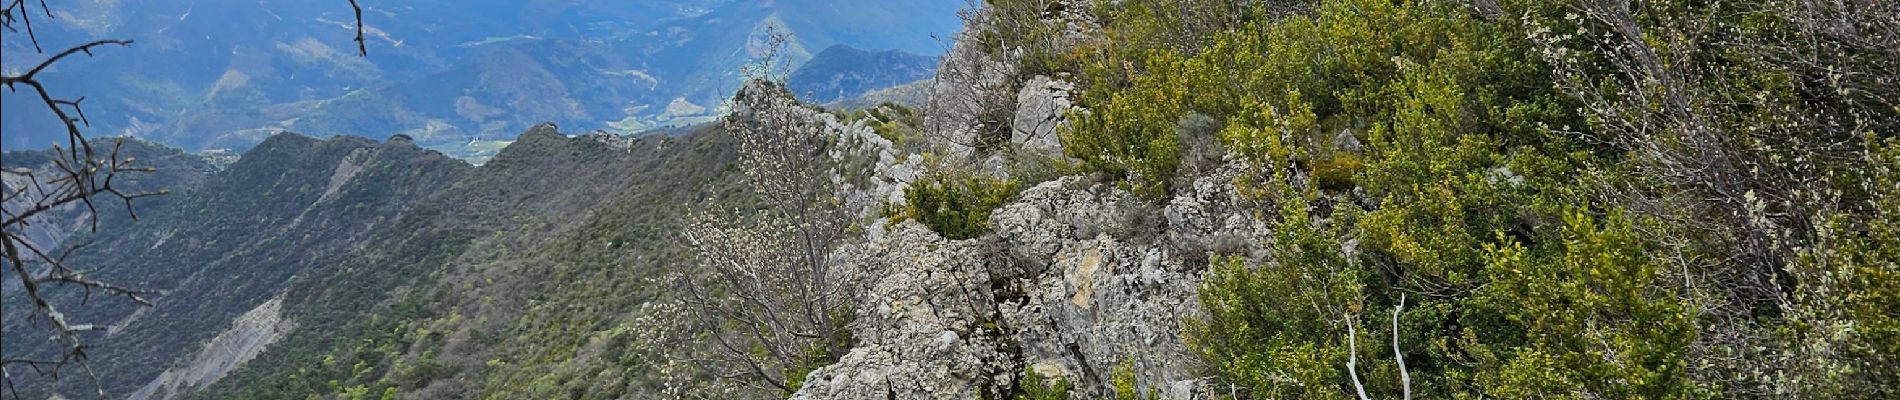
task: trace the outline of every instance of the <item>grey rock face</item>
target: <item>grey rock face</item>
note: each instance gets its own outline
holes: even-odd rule
[[[1066,123],[1066,114],[1072,106],[1070,95],[1074,88],[1070,83],[1039,75],[1026,82],[1016,96],[1017,107],[1013,120],[1011,142],[1020,149],[1058,155],[1062,154],[1062,147],[1055,129]]]
[[[294,322],[283,318],[282,311],[282,297],[267,301],[239,317],[232,325],[209,342],[187,363],[166,370],[153,380],[128,396],[127,400],[167,399],[178,398],[189,393],[193,390],[211,385],[259,355],[272,344],[281,339],[297,326]]]
[[[1025,297],[1000,305],[1003,318],[1015,331],[1012,337],[1019,343],[1024,361],[1044,374],[1066,376],[1087,397],[1107,397],[1110,377],[1115,368],[1133,368],[1144,386],[1190,379],[1187,350],[1179,335],[1182,318],[1198,313],[1198,303],[1193,294],[1199,280],[1199,271],[1169,271],[1173,255],[1161,249],[1132,246],[1103,234],[1095,239],[1065,243],[1048,272],[1025,282]]]
[[[974,398],[983,393],[1005,393],[1026,368],[1076,383],[1075,394],[1090,398],[1111,396],[1110,376],[1118,368],[1132,368],[1143,391],[1152,388],[1165,399],[1200,398],[1192,357],[1181,336],[1183,323],[1201,312],[1196,292],[1212,253],[1262,258],[1268,232],[1265,222],[1255,218],[1230,183],[1246,166],[1234,162],[1199,180],[1162,205],[1152,204],[1111,186],[1069,177],[1037,185],[992,214],[993,235],[959,242],[945,239],[912,221],[844,247],[833,257],[872,282],[862,290],[853,331],[860,344],[836,364],[814,371],[795,399]]]
[[[1077,394],[1089,397],[1110,397],[1110,375],[1118,368],[1132,368],[1142,389],[1153,388],[1165,399],[1191,399],[1196,378],[1192,373],[1193,359],[1181,336],[1183,322],[1201,313],[1196,293],[1210,253],[1259,254],[1267,232],[1264,223],[1237,208],[1229,174],[1204,177],[1166,204],[1161,221],[1145,217],[1154,207],[1108,185],[1093,185],[1084,190],[1073,189],[1079,178],[1067,178],[1037,186],[1025,192],[1019,201],[998,211],[992,219],[998,240],[1024,273],[1010,285],[1021,285],[1021,297],[1000,301],[999,310],[1021,352],[1023,362],[1043,374],[1063,376],[1076,383]]]
[[[906,157],[895,148],[895,144],[875,133],[866,119],[846,125],[831,114],[815,114],[812,118],[818,118],[826,124],[827,131],[837,136],[838,146],[832,149],[831,157],[835,161],[847,166],[846,170],[867,172],[862,176],[836,176],[847,195],[855,198],[845,200],[868,211],[876,211],[879,203],[903,203],[903,190],[921,176],[924,170],[922,157]]]
[[[859,210],[860,218],[877,219],[885,204],[904,205],[904,191],[911,183],[921,179],[926,170],[923,157],[910,156],[898,151],[893,143],[875,133],[866,119],[846,125],[831,114],[815,114],[812,118],[818,118],[827,125],[827,130],[836,136],[839,145],[833,148],[830,157],[844,167],[833,179],[839,184],[840,196],[849,207]],[[877,242],[885,239],[892,227],[887,224],[865,224],[866,230],[861,242]]]
[[[1168,242],[1176,248],[1191,252],[1242,256],[1254,263],[1263,262],[1267,256],[1266,245],[1271,239],[1272,232],[1268,221],[1255,216],[1251,210],[1270,209],[1240,195],[1233,183],[1237,177],[1246,173],[1251,167],[1243,161],[1231,160],[1211,174],[1194,179],[1191,184],[1180,188],[1163,211],[1168,227],[1165,232]]]
[[[835,364],[813,371],[793,399],[972,399],[1012,380],[1015,364],[1001,351],[988,277],[975,241],[948,241],[913,221],[896,225],[884,238],[873,242],[843,246],[834,259],[844,260],[848,272],[871,279],[860,298],[852,331],[859,344]]]

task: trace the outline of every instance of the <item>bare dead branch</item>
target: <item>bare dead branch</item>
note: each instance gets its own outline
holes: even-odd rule
[[[67,57],[77,54],[93,55],[91,50],[94,48],[109,45],[130,46],[133,42],[129,40],[99,40],[70,48],[44,60],[26,72],[18,76],[0,77],[0,84],[11,85],[18,82],[32,81],[38,74]]]
[[[1400,374],[1404,400],[1411,400],[1411,381],[1410,376],[1404,361],[1403,351],[1400,346],[1399,333],[1399,315],[1404,309],[1406,297],[1404,293],[1401,293],[1398,304],[1394,309],[1392,313],[1392,337],[1393,349]]]
[[[113,186],[120,173],[151,172],[150,168],[133,166],[132,160],[122,155],[123,139],[116,141],[106,155],[97,153],[91,141],[81,130],[91,124],[83,109],[84,96],[70,99],[56,98],[40,79],[41,74],[76,55],[92,56],[95,48],[113,46],[131,46],[132,40],[98,40],[69,48],[46,58],[19,75],[0,75],[0,84],[16,94],[23,85],[59,119],[66,129],[68,142],[63,152],[55,145],[56,156],[48,170],[21,169],[0,171],[0,176],[22,177],[30,186],[4,188],[2,202],[16,207],[0,208],[0,259],[17,277],[34,312],[29,320],[43,318],[48,322],[61,349],[57,360],[8,357],[0,360],[0,370],[9,392],[18,396],[11,365],[24,365],[41,375],[57,380],[61,369],[68,364],[77,364],[86,374],[101,399],[108,397],[86,359],[88,345],[79,337],[80,333],[98,330],[98,325],[74,323],[50,299],[47,289],[52,286],[78,286],[83,290],[82,307],[95,291],[124,297],[141,306],[153,305],[148,297],[159,292],[128,287],[94,279],[68,267],[66,260],[79,246],[71,246],[55,255],[27,240],[23,231],[38,215],[76,205],[84,205],[92,229],[97,230],[98,214],[94,200],[103,196],[118,199],[133,213],[132,200],[157,193],[129,192]],[[23,0],[15,0],[0,10],[0,24],[13,32],[16,21],[25,28],[38,53],[43,51],[32,26],[31,13]],[[28,270],[28,263],[40,265],[46,272],[36,275]],[[40,12],[51,18],[53,14],[40,2]]]
[[[31,11],[27,10],[28,4],[23,0],[13,0],[0,9],[0,26],[11,32],[19,32],[16,24],[23,25],[36,52],[43,52],[31,19]],[[40,11],[48,18],[55,17],[45,5],[44,0],[39,0]]]
[[[354,12],[356,33],[354,40],[359,48],[359,57],[367,57],[366,43],[364,32],[363,13],[362,8],[358,5],[357,0],[348,0]]]
[[[1350,378],[1356,392],[1357,398],[1361,400],[1370,400],[1365,390],[1356,368],[1357,351],[1356,344],[1356,338],[1357,334],[1354,322],[1355,316],[1347,312],[1344,316],[1348,329],[1349,353],[1349,358],[1346,364]]]

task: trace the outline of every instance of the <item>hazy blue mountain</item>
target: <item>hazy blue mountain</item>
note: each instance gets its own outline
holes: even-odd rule
[[[928,78],[933,74],[937,62],[936,58],[909,53],[901,50],[869,51],[845,45],[834,45],[819,53],[791,74],[787,82],[791,89],[803,99],[816,103],[829,103],[857,97],[878,89],[888,88]]]
[[[370,57],[356,56],[348,4],[342,0],[282,1],[220,0],[88,0],[52,5],[61,17],[37,22],[41,42],[49,52],[99,37],[137,40],[130,49],[102,49],[96,57],[64,63],[44,78],[60,97],[84,96],[94,135],[132,135],[189,149],[246,148],[280,131],[298,131],[320,136],[350,134],[376,138],[406,132],[425,145],[459,144],[481,139],[504,140],[540,122],[553,121],[570,131],[608,130],[626,132],[710,120],[737,85],[740,68],[762,53],[767,30],[789,32],[794,38],[785,60],[795,65],[811,57],[808,50],[840,45],[934,55],[945,47],[940,40],[960,28],[955,11],[968,4],[962,0],[812,1],[419,0],[396,3],[364,2]],[[46,147],[61,139],[56,120],[36,102],[11,100],[25,93],[10,93],[0,110],[1,146],[21,149]],[[9,58],[0,64],[15,71],[39,60],[24,35],[9,34],[3,39]]]

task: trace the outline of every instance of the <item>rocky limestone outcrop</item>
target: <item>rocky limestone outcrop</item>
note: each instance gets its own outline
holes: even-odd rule
[[[1191,355],[1181,335],[1183,323],[1201,312],[1196,292],[1211,255],[1230,254],[1250,258],[1264,257],[1269,232],[1230,183],[1246,166],[1232,162],[1217,173],[1195,180],[1166,202],[1158,205],[1106,184],[1072,176],[1037,185],[992,215],[993,234],[973,240],[947,240],[914,222],[905,222],[840,248],[834,257],[856,274],[870,279],[860,298],[853,330],[859,344],[837,363],[814,371],[794,399],[963,399],[1006,394],[1025,370],[1074,381],[1077,395],[1093,398],[1111,395],[1111,376],[1118,367],[1134,372],[1138,386],[1168,399],[1202,398]]]
[[[349,180],[362,171],[364,164],[372,152],[371,148],[360,148],[350,152],[334,169],[324,192],[317,201],[322,202],[328,201],[334,198],[338,192]]]
[[[1066,123],[1066,114],[1072,106],[1070,96],[1075,87],[1071,83],[1046,76],[1038,75],[1025,83],[1018,93],[1016,100],[1017,108],[1013,118],[1011,143],[1020,149],[1055,155],[1062,155],[1062,147],[1056,129]]]
[[[904,222],[892,228],[888,234],[869,242],[843,246],[834,259],[842,260],[852,275],[871,277],[859,299],[852,331],[858,344],[837,363],[812,372],[793,399],[973,398],[1011,380],[1015,364],[1002,345],[980,242],[947,240],[915,222]]]
[[[875,132],[870,126],[871,120],[861,120],[846,124],[833,115],[824,113],[815,113],[812,117],[824,122],[827,131],[837,135],[839,145],[832,148],[829,157],[846,166],[845,171],[867,171],[863,176],[834,176],[848,198],[846,203],[861,205],[861,209],[876,211],[878,203],[898,204],[903,202],[904,189],[921,177],[925,169],[922,157],[912,157],[898,151],[895,144]]]
[[[1110,396],[1110,378],[1116,369],[1128,369],[1144,392],[1152,390],[1165,399],[1194,399],[1199,380],[1193,373],[1193,359],[1181,335],[1184,321],[1201,313],[1196,293],[1211,254],[1231,254],[1251,258],[1263,257],[1269,231],[1266,224],[1245,211],[1232,187],[1232,174],[1244,169],[1237,164],[1221,173],[1199,179],[1160,208],[1106,184],[1085,185],[1077,176],[1046,183],[1026,191],[1020,200],[997,211],[992,220],[1001,249],[1007,250],[1017,277],[1003,284],[1021,286],[1021,296],[999,302],[999,310],[1026,366],[1044,375],[1065,377],[1076,384],[1077,393],[1092,398]]]
[[[1242,162],[1216,157],[1186,173],[1198,177],[1177,182],[1173,197],[1156,203],[1091,178],[1071,176],[1035,185],[990,216],[991,234],[971,240],[948,240],[917,223],[873,223],[832,257],[863,282],[852,330],[858,344],[835,364],[813,371],[793,399],[940,399],[1007,398],[1025,371],[1069,380],[1080,398],[1112,397],[1112,377],[1119,368],[1133,373],[1138,387],[1163,399],[1205,399],[1192,356],[1182,336],[1184,322],[1202,312],[1196,292],[1213,256],[1235,255],[1257,263],[1268,257],[1269,224],[1254,213],[1262,207],[1236,191],[1235,180],[1252,169]],[[1059,77],[1035,76],[1017,86],[1008,79],[1017,70],[960,40],[940,66],[927,124],[951,143],[967,143],[987,129],[980,121],[1007,121],[1010,149],[979,161],[981,173],[1007,176],[1030,160],[1063,158],[1058,132],[1072,109],[1074,85]],[[902,190],[924,170],[917,157],[894,159],[890,146],[868,130],[834,126],[848,142],[859,141],[874,152],[876,177],[853,188],[892,204],[903,204]],[[1076,7],[1056,7],[1067,36],[1082,38],[1098,26]],[[962,156],[967,147],[950,146],[948,157]]]

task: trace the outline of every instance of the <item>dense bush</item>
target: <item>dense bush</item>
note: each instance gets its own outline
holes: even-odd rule
[[[1017,183],[1013,180],[961,175],[949,172],[931,172],[922,181],[911,184],[905,191],[907,203],[906,215],[915,219],[946,238],[962,240],[978,237],[991,229],[989,218],[994,210],[1008,203],[1019,191]]]
[[[1673,297],[1657,297],[1649,289],[1656,272],[1630,222],[1611,209],[1568,208],[1557,195],[1574,193],[1575,145],[1538,124],[1583,122],[1559,110],[1567,109],[1519,42],[1457,8],[1351,0],[1323,2],[1312,15],[1262,23],[1216,38],[1218,44],[1196,57],[1200,64],[1232,67],[1239,76],[1203,86],[1273,93],[1241,107],[1225,134],[1231,148],[1269,170],[1264,191],[1283,205],[1274,244],[1276,265],[1252,266],[1230,261],[1215,270],[1202,294],[1210,316],[1191,330],[1197,346],[1224,377],[1248,387],[1255,396],[1339,397],[1353,393],[1351,370],[1343,368],[1355,349],[1368,392],[1393,393],[1403,390],[1393,353],[1372,343],[1398,341],[1414,377],[1409,389],[1435,397],[1478,395],[1517,397],[1562,393],[1594,393],[1620,397],[1691,397],[1703,388],[1687,379],[1682,363],[1688,355],[1689,317]],[[1320,216],[1309,211],[1321,188],[1337,190],[1359,186],[1380,200],[1373,208],[1341,207]],[[1364,137],[1364,156],[1335,145],[1341,130]],[[1402,293],[1417,299],[1387,327],[1376,317],[1394,310]],[[1510,183],[1500,170],[1546,185],[1544,191]],[[1368,253],[1348,255],[1342,241],[1358,240]],[[1313,307],[1262,307],[1271,304],[1309,304]],[[1606,356],[1623,360],[1613,364],[1599,362]]]
[[[1899,373],[1894,290],[1900,282],[1891,226],[1895,219],[1895,113],[1887,89],[1828,80],[1823,64],[1863,74],[1848,80],[1894,79],[1868,64],[1886,55],[1814,26],[1856,26],[1876,37],[1893,25],[1867,12],[1801,2],[1647,3],[1626,9],[1595,2],[1504,1],[1494,5],[1375,0],[1326,0],[1292,14],[1258,8],[1238,20],[1190,24],[1166,2],[1130,0],[1101,9],[1105,38],[1078,63],[1085,107],[1063,139],[1070,155],[1146,194],[1163,194],[1182,156],[1175,126],[1186,115],[1203,114],[1225,121],[1220,134],[1225,148],[1257,168],[1240,189],[1278,205],[1272,255],[1264,265],[1217,257],[1199,296],[1208,313],[1187,328],[1190,344],[1215,376],[1253,398],[1351,398],[1361,382],[1373,398],[1409,391],[1427,398],[1696,398],[1775,395],[1881,397],[1894,393]],[[1817,63],[1781,39],[1810,34],[1825,48],[1859,51]],[[1790,5],[1823,10],[1821,14],[1786,12]]]
[[[1065,378],[1057,377],[1053,378],[1047,377],[1031,368],[1026,368],[1022,376],[1018,381],[1019,390],[1013,399],[1018,400],[1069,400],[1073,385]]]
[[[1182,158],[1179,137],[1174,130],[1174,117],[1180,110],[1164,106],[1149,108],[1148,98],[1164,99],[1161,104],[1173,104],[1165,99],[1179,99],[1185,92],[1156,88],[1132,89],[1127,96],[1117,95],[1098,105],[1096,110],[1072,116],[1073,124],[1062,133],[1065,154],[1083,161],[1084,170],[1104,173],[1124,184],[1125,189],[1155,198],[1164,197]]]

